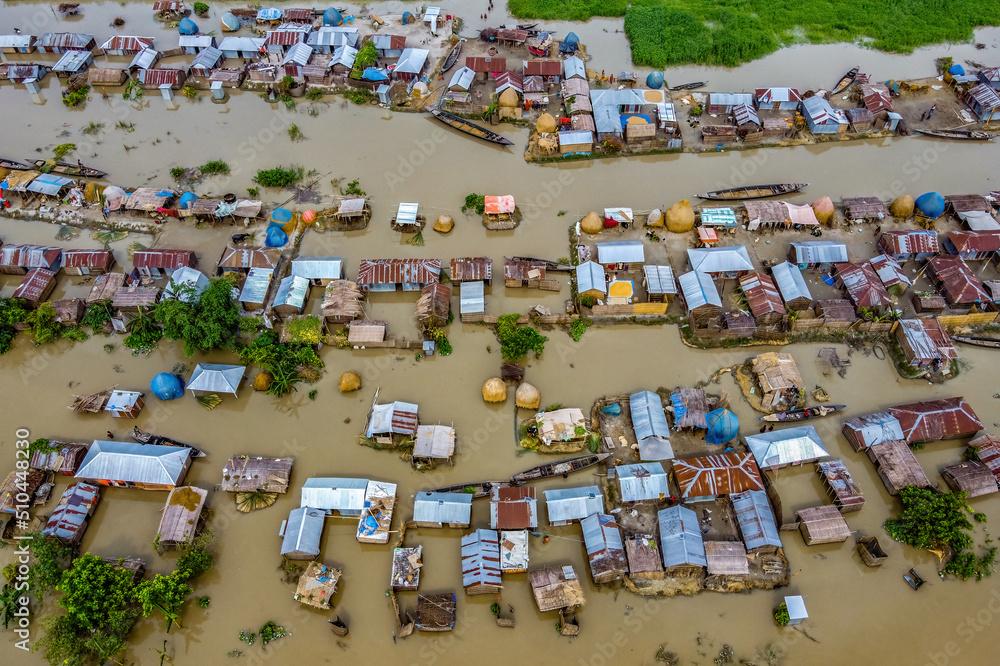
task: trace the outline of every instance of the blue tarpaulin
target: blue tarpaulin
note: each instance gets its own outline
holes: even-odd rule
[[[292,213],[289,209],[283,208],[275,208],[271,215],[271,219],[277,222],[284,223],[290,221],[292,217]]]
[[[706,441],[710,444],[724,444],[731,441],[737,437],[739,433],[739,424],[738,417],[731,411],[725,408],[721,408],[709,412],[706,416],[706,420],[708,427],[706,435]]]
[[[383,70],[373,67],[367,67],[362,74],[362,79],[368,81],[384,81],[389,80],[389,76]]]

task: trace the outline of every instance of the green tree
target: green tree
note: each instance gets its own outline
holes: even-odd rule
[[[532,351],[537,356],[542,354],[547,337],[543,335],[531,326],[518,324],[519,315],[515,313],[503,315],[498,319],[495,332],[501,347],[501,355],[505,361],[518,361]]]
[[[168,633],[173,623],[180,625],[179,618],[184,603],[191,592],[191,588],[187,583],[187,576],[180,571],[176,570],[168,574],[157,574],[151,578],[140,583],[135,590],[136,599],[140,602],[144,616],[149,616],[155,611],[160,611],[166,619]]]
[[[22,323],[27,319],[29,312],[20,299],[10,298],[0,298],[0,354],[6,353],[12,348],[14,340],[17,334],[16,326]]]
[[[62,595],[59,602],[71,620],[87,633],[102,631],[123,635],[127,634],[138,616],[134,604],[134,591],[131,572],[108,562],[88,552],[74,560],[72,566],[64,572],[58,588]]]
[[[261,333],[249,344],[240,349],[241,360],[248,365],[256,365],[268,371],[274,378],[267,392],[278,397],[285,395],[296,389],[296,384],[303,380],[303,371],[321,369],[324,364],[311,344],[282,343],[275,332],[267,330]]]
[[[232,347],[235,343],[240,325],[240,313],[238,303],[232,294],[233,282],[226,278],[218,278],[212,280],[207,288],[192,302],[190,298],[171,298],[160,301],[154,311],[154,317],[161,327],[165,338],[184,341],[185,354],[190,355],[197,353]],[[179,295],[192,294],[181,287]]]
[[[128,333],[123,341],[124,346],[136,352],[148,352],[155,348],[163,336],[163,332],[152,312],[148,312],[145,308],[140,307],[134,318],[129,323],[127,327]]]
[[[43,595],[48,591],[57,587],[62,579],[63,572],[70,563],[74,553],[71,547],[56,539],[45,536],[39,533],[34,533],[28,542],[31,558],[28,581],[31,592],[37,595]]]

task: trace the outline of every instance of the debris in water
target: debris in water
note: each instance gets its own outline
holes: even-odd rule
[[[724,644],[718,655],[712,662],[717,666],[722,666],[726,664],[730,664],[734,662],[734,652],[732,648],[729,644]]]
[[[680,663],[677,654],[667,649],[666,646],[661,644],[658,649],[655,655],[655,661],[672,666],[676,666]]]
[[[60,226],[55,236],[55,240],[66,241],[77,238],[80,234],[79,230],[67,225],[60,225]]]

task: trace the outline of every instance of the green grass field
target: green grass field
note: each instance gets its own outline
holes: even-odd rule
[[[969,41],[976,26],[1000,25],[1000,2],[993,0],[634,0],[508,0],[509,9],[517,18],[583,20],[596,16],[624,16],[625,30],[630,40],[633,61],[638,65],[662,67],[689,63],[734,66],[763,56],[783,46],[799,43],[859,42],[879,50],[906,53],[917,47],[936,43]]]

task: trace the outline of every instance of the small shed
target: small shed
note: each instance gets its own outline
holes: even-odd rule
[[[31,307],[36,307],[50,296],[56,285],[56,276],[55,272],[42,268],[35,268],[27,272],[13,292],[12,296],[22,300]]]
[[[869,446],[865,452],[874,465],[888,492],[892,495],[898,495],[903,488],[910,486],[925,488],[931,486],[930,481],[918,460],[906,442],[902,440],[890,440]]]
[[[412,455],[412,463],[417,463],[443,460],[452,462],[455,451],[455,429],[449,426],[439,425],[418,425]]]
[[[677,504],[661,510],[657,513],[662,554],[662,566],[668,570],[690,567],[699,569],[707,565],[702,531],[696,512],[685,506]]]
[[[463,585],[467,594],[473,595],[480,594],[494,594],[500,592],[502,586],[499,547],[499,537],[496,530],[488,529],[478,529],[468,534],[463,536],[461,540],[461,562],[463,581]]]
[[[417,525],[423,527],[469,527],[471,520],[471,513],[473,494],[463,492],[446,492],[422,491],[417,493],[414,500],[413,521]]]
[[[575,487],[551,489],[543,491],[545,499],[549,525],[554,526],[568,525],[575,521],[579,521],[595,513],[604,513],[604,500],[603,495],[599,487],[595,485]]]
[[[534,486],[495,486],[491,492],[490,515],[490,529],[510,530],[525,529],[536,529],[538,525],[538,516],[536,492]]]
[[[390,584],[393,590],[414,591],[419,588],[421,570],[423,566],[422,557],[422,545],[411,547],[397,547],[393,549],[392,567],[390,577]]]
[[[617,479],[621,500],[626,503],[655,502],[670,496],[667,474],[660,462],[645,462],[634,464],[620,465],[608,468],[609,478]]]
[[[577,292],[580,297],[599,298],[607,297],[607,277],[603,266],[593,261],[585,261],[576,266],[576,272]]]
[[[221,393],[236,395],[246,370],[246,366],[225,364],[198,363],[186,385],[187,390],[194,392]]]
[[[583,519],[581,525],[592,578],[595,584],[602,584],[620,580],[628,573],[627,560],[618,523],[614,516],[602,513],[594,513]]]
[[[322,314],[327,324],[345,324],[364,317],[364,294],[355,282],[347,280],[334,280],[326,285],[322,302]]]
[[[624,542],[630,578],[634,579],[641,578],[654,578],[662,575],[663,566],[655,535],[644,533],[630,533],[625,535]]]
[[[464,322],[475,322],[482,321],[485,316],[485,286],[483,281],[463,281],[458,284],[460,284],[460,319]]]
[[[765,548],[782,548],[776,517],[765,490],[751,490],[745,492],[733,494],[730,498],[744,544],[749,551]]]
[[[785,596],[784,601],[789,617],[789,625],[796,625],[808,619],[808,615],[803,597],[797,595],[795,596]]]
[[[860,510],[865,501],[863,494],[850,472],[842,460],[834,459],[817,463],[817,471],[834,505],[843,513]]]
[[[648,264],[643,266],[643,284],[649,301],[671,303],[678,292],[677,284],[672,267],[668,265],[652,265]]]
[[[109,413],[116,418],[128,418],[132,419],[136,418],[144,407],[144,394],[138,391],[116,390],[112,390],[104,407],[104,411]]]
[[[290,457],[279,458],[244,454],[232,457],[224,465],[220,489],[229,492],[262,492],[283,494],[287,492],[294,459]]]
[[[457,599],[454,592],[432,594],[422,594],[418,595],[414,626],[418,631],[433,632],[451,631],[456,627]]]
[[[62,442],[53,440],[43,449],[37,449],[33,452],[29,461],[29,468],[53,473],[65,476],[73,476],[87,452],[87,444],[75,442]]]
[[[529,554],[529,534],[527,529],[519,530],[503,530],[499,532],[500,573],[505,574],[522,573],[527,571],[530,559]]]
[[[160,547],[177,547],[192,542],[199,526],[201,516],[208,494],[207,490],[194,486],[181,486],[171,489],[163,509],[155,540]]]
[[[820,505],[799,510],[796,514],[799,530],[806,544],[811,545],[844,542],[851,536],[851,531],[842,514],[835,505]]]
[[[92,516],[100,499],[100,487],[89,483],[79,482],[66,489],[60,498],[55,508],[49,516],[41,532],[43,536],[55,538],[69,545],[78,545],[82,539]]]
[[[433,328],[445,326],[451,316],[451,296],[452,290],[450,284],[439,283],[429,284],[421,288],[421,294],[416,304],[416,319],[421,326]]]

